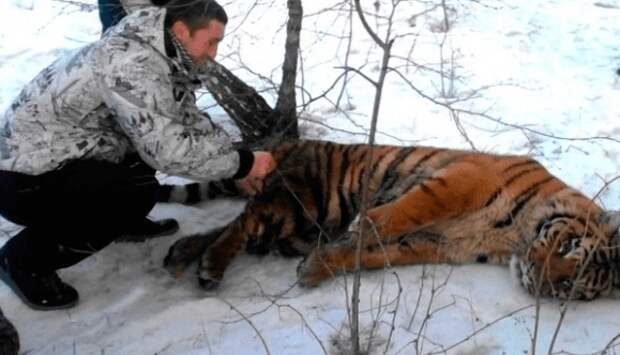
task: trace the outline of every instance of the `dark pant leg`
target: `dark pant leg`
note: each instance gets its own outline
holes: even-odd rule
[[[35,176],[0,171],[0,214],[11,221],[27,227],[6,243],[3,250],[10,261],[25,269],[42,272],[71,266],[106,246],[123,233],[130,225],[143,219],[155,205],[155,195],[159,185],[154,176],[154,171],[138,158],[134,157],[120,164],[91,160],[75,161],[58,170]]]
[[[117,24],[126,14],[125,10],[124,10],[120,1],[118,0],[98,0],[99,13],[99,17],[102,25],[102,32],[105,32],[108,28]]]

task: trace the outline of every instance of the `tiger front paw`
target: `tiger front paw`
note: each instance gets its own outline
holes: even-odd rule
[[[205,234],[199,234],[185,237],[178,240],[169,248],[168,252],[163,261],[164,266],[174,277],[179,278],[184,272],[190,264],[197,260],[204,253],[208,246],[214,242],[221,233],[223,229],[218,229]]]
[[[168,250],[163,262],[164,267],[170,274],[176,278],[180,278],[190,264],[194,262],[201,254],[203,250],[196,250],[196,240],[197,236],[190,236],[177,240]]]
[[[200,260],[197,272],[198,282],[201,288],[207,291],[211,291],[217,288],[221,282],[223,275],[223,271],[218,271],[219,269],[215,267],[210,256],[210,250],[207,250],[202,256]]]
[[[198,282],[200,286],[200,287],[206,291],[211,291],[217,289],[221,281],[221,279],[217,279],[213,277],[206,271],[199,271],[198,276]]]

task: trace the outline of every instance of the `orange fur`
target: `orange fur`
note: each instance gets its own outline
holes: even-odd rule
[[[486,154],[477,152],[421,147],[342,145],[329,142],[300,141],[285,144],[272,150],[279,169],[267,180],[265,191],[250,201],[241,216],[202,254],[199,276],[206,289],[219,284],[228,265],[243,248],[260,254],[275,248],[285,255],[307,255],[298,270],[301,285],[312,286],[337,273],[350,270],[354,267],[356,239],[362,229],[366,230],[362,252],[361,266],[368,269],[394,265],[429,263],[462,263],[485,262],[507,264],[511,257],[516,257],[521,281],[530,292],[565,298],[571,296],[588,299],[610,290],[617,276],[617,248],[618,218],[613,218],[585,196],[552,175],[542,165],[528,157]],[[371,154],[368,215],[364,221],[354,220],[359,211],[366,157]],[[171,253],[182,248],[182,243],[171,248]]]

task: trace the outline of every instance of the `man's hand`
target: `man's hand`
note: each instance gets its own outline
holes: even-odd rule
[[[271,153],[263,151],[254,151],[254,162],[252,167],[247,176],[241,179],[235,180],[237,188],[246,196],[253,196],[262,191],[264,183],[264,178],[276,169],[276,163]]]
[[[276,163],[271,153],[263,151],[253,151],[254,157],[254,162],[252,167],[250,171],[247,176],[257,178],[262,180],[263,179],[276,168]]]

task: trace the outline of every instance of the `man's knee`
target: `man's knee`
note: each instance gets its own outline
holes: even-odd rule
[[[36,176],[10,172],[0,172],[0,214],[15,223],[27,226],[42,226],[72,223],[85,224],[101,221],[114,222],[109,220],[129,221],[141,218],[147,215],[156,203],[156,196],[159,186],[154,170],[140,160],[132,160],[117,164],[103,161],[89,160],[79,160],[67,164],[63,168]]]

